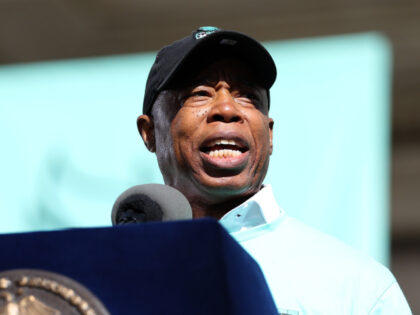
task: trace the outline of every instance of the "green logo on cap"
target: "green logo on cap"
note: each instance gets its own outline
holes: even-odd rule
[[[195,34],[195,38],[198,39],[200,39],[210,34],[220,30],[219,28],[211,26],[205,26],[198,28]]]

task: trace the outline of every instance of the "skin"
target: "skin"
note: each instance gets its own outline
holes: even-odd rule
[[[209,216],[219,219],[228,211],[240,204],[260,190],[269,165],[269,158],[273,149],[272,142],[273,120],[268,117],[268,100],[266,90],[259,86],[247,66],[235,60],[219,60],[207,66],[188,82],[183,83],[181,88],[163,91],[155,102],[151,115],[141,115],[137,121],[139,131],[147,148],[156,154],[165,183],[181,191],[191,203],[194,218]],[[216,139],[233,139],[240,145],[243,152],[239,157],[217,158],[210,156],[206,145]]]

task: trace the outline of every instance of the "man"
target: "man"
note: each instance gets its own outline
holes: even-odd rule
[[[310,228],[286,215],[276,202],[269,186],[263,185],[273,147],[273,121],[268,115],[270,104],[269,90],[276,79],[276,67],[270,55],[261,44],[248,36],[235,32],[225,31],[212,27],[201,27],[189,36],[163,48],[158,54],[150,72],[146,86],[143,113],[138,119],[138,128],[146,146],[151,152],[155,152],[165,183],[181,191],[190,202],[194,218],[209,216],[219,219],[221,223],[259,263],[267,280],[280,314],[411,314],[406,301],[394,277],[386,268],[330,237]]]

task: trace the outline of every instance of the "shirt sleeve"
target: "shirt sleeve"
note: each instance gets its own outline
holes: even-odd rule
[[[397,282],[394,282],[383,294],[378,300],[373,307],[369,313],[369,315],[393,315],[397,314],[402,315],[413,315],[410,309],[406,299],[401,290]]]

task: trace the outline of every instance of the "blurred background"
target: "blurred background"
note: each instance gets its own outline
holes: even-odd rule
[[[420,2],[418,0],[291,1],[214,0],[212,2],[125,0],[120,1],[95,0],[94,1],[0,0],[0,122],[1,122],[0,232],[108,224],[108,217],[85,209],[110,209],[110,201],[115,199],[121,190],[144,181],[159,181],[153,156],[147,155],[136,132],[134,120],[140,114],[145,79],[155,52],[164,45],[189,34],[203,24],[241,31],[263,42],[274,56],[280,74],[273,97],[279,104],[288,104],[271,114],[277,119],[275,129],[279,147],[270,167],[273,182],[278,173],[299,180],[277,184],[279,202],[290,213],[304,220],[312,213],[312,224],[371,254],[392,268],[415,314],[420,313]],[[364,208],[373,211],[369,224],[357,227],[363,237],[372,230],[384,240],[385,245],[361,244],[360,238],[349,236],[353,232],[317,221],[314,212],[299,212],[310,204],[324,205],[324,213],[337,213],[337,203],[361,212],[343,220],[356,220],[365,215]],[[318,189],[316,198],[303,192],[312,192],[326,176],[331,179],[325,186],[331,195],[340,196],[335,204],[319,200],[324,192]],[[290,170],[293,165],[277,166],[273,161],[286,159],[300,163],[298,173]],[[341,157],[343,165],[339,163],[325,176],[325,169],[333,164],[325,162],[324,157]],[[334,193],[337,176],[352,189],[341,188]],[[327,163],[320,174],[312,174],[313,165]],[[335,113],[333,126],[325,113]],[[346,131],[336,132],[337,125],[346,125]],[[294,151],[285,157],[281,147]],[[295,121],[303,121],[305,128],[297,128]],[[359,180],[367,174],[376,181]],[[323,153],[318,155],[317,147],[324,147]],[[313,179],[304,185],[305,175]],[[360,205],[351,202],[356,195]],[[346,139],[345,147],[339,140]],[[309,118],[321,117],[315,122]]]

